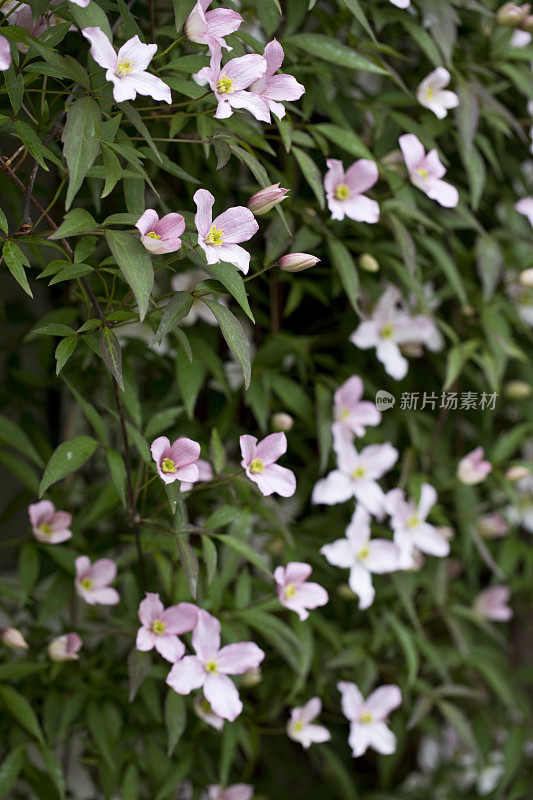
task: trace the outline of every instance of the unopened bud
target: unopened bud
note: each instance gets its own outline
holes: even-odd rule
[[[272,420],[272,427],[273,431],[278,432],[287,432],[291,430],[294,424],[294,420],[290,414],[284,412],[280,412],[273,415]]]
[[[9,627],[2,631],[1,636],[3,643],[8,647],[14,649],[22,649],[26,650],[29,646],[21,633],[17,628]]]
[[[518,465],[509,468],[505,474],[506,479],[512,482],[517,482],[531,475],[530,471],[527,467]]]
[[[259,191],[250,198],[247,205],[249,210],[255,215],[261,215],[266,213],[271,210],[274,206],[282,202],[285,198],[288,190],[280,187],[278,182]]]
[[[499,512],[494,512],[484,516],[479,519],[477,526],[479,532],[483,537],[488,539],[497,538],[504,536],[509,532],[508,524],[504,517]]]
[[[379,263],[375,257],[368,253],[365,253],[360,256],[359,263],[360,268],[371,273],[375,273],[379,271],[380,267]]]
[[[529,33],[533,33],[533,15],[527,15],[521,24],[521,28],[525,31]]]
[[[517,400],[525,398],[530,396],[532,392],[532,388],[531,385],[524,381],[516,380],[508,382],[505,386],[505,394],[510,399]]]
[[[533,267],[528,269],[524,270],[520,273],[519,278],[519,282],[524,286],[529,288],[533,286]]]
[[[352,600],[357,599],[357,596],[352,590],[348,584],[340,584],[337,588],[338,595],[344,599],[348,600]]]
[[[279,262],[279,265],[282,270],[286,272],[299,272],[310,268],[316,265],[321,260],[312,255],[304,253],[291,253],[282,257]]]
[[[246,687],[252,687],[260,683],[262,679],[262,675],[260,667],[256,667],[246,671],[242,676],[241,681],[242,685]]]
[[[506,3],[497,11],[497,21],[500,26],[509,27],[516,27],[520,26],[530,10],[529,3],[524,6],[519,6],[513,3]]]
[[[48,654],[51,660],[56,661],[70,661],[79,659],[78,652],[82,645],[82,641],[77,633],[70,633],[55,638],[51,641],[48,647]]]

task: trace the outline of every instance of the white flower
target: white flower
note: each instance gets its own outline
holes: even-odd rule
[[[416,93],[417,99],[420,104],[430,110],[440,119],[444,119],[447,115],[448,109],[455,108],[459,103],[459,99],[456,93],[443,89],[450,83],[450,73],[443,67],[439,67],[430,73],[420,84]]]

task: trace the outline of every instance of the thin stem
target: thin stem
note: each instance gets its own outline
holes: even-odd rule
[[[272,267],[277,266],[278,262],[275,262],[250,275],[245,278],[244,278],[243,282],[246,282],[251,280],[263,274],[272,268]]]

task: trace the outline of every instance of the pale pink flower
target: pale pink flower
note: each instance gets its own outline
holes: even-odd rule
[[[392,754],[396,748],[396,738],[392,731],[387,727],[386,720],[391,711],[400,706],[402,701],[400,689],[394,685],[387,685],[379,687],[365,700],[357,686],[352,682],[341,681],[336,685],[342,696],[341,700],[343,713],[351,723],[349,741],[353,756],[358,757],[364,754],[369,747],[385,755]]]
[[[9,40],[4,37],[0,35],[0,71],[4,71],[10,68],[11,62],[11,52]]]
[[[292,273],[306,270],[314,266],[319,263],[320,259],[310,254],[304,253],[289,253],[280,258],[279,265],[282,271]]]
[[[525,47],[531,43],[533,37],[529,32],[517,29],[513,33],[511,39],[509,43],[511,47],[521,48]]]
[[[380,212],[378,203],[363,194],[376,183],[379,177],[377,165],[373,161],[366,159],[361,159],[353,163],[345,173],[342,161],[335,159],[327,159],[328,170],[324,179],[324,186],[331,215],[333,220],[342,220],[346,216],[357,222],[376,223],[379,219]]]
[[[194,699],[193,704],[193,708],[198,717],[204,721],[216,730],[220,731],[224,728],[225,720],[221,717],[214,713],[209,702],[201,695],[197,695]]]
[[[88,6],[91,0],[68,0],[71,2],[75,4],[80,7],[85,8]]]
[[[197,483],[207,482],[213,479],[214,476],[213,469],[210,463],[203,459],[198,459],[197,464],[199,476],[198,477]],[[195,483],[190,482],[181,482],[180,487],[181,492],[191,491]]]
[[[372,515],[381,516],[384,511],[385,496],[377,481],[394,466],[398,458],[398,452],[390,443],[366,446],[360,453],[348,442],[338,441],[337,458],[338,468],[316,483],[312,495],[312,503],[316,504],[323,503],[329,505],[345,502],[354,496]]]
[[[238,30],[243,20],[238,13],[230,9],[219,8],[207,11],[212,0],[198,0],[185,24],[185,34],[192,42],[209,45],[210,49],[214,46],[223,47],[229,51],[233,49],[226,42],[224,37]]]
[[[289,497],[293,495],[296,489],[296,481],[294,473],[290,470],[275,463],[287,451],[287,442],[285,432],[271,433],[259,443],[256,437],[249,435],[241,435],[240,444],[242,458],[241,465],[245,468],[247,476],[256,483],[264,496],[276,493],[284,497]]]
[[[307,702],[303,707],[297,707],[291,710],[291,716],[287,726],[287,734],[289,738],[301,744],[306,750],[314,743],[322,743],[330,740],[331,736],[329,732],[325,727],[311,723],[320,715],[322,708],[322,703],[319,697],[314,697]]]
[[[477,447],[472,451],[460,460],[457,469],[457,477],[463,483],[469,485],[477,484],[483,482],[492,470],[492,464],[488,461],[484,459],[484,451],[483,447]]]
[[[74,632],[55,637],[49,644],[47,649],[50,659],[57,662],[79,660],[78,652],[82,646],[82,641],[79,635]]]
[[[213,195],[207,190],[199,188],[194,195],[197,211],[195,218],[195,222],[198,233],[198,243],[205,253],[208,264],[214,264],[222,261],[233,264],[245,274],[249,271],[250,255],[244,248],[240,247],[238,243],[247,241],[252,238],[259,228],[258,224],[250,210],[242,206],[232,207],[212,220],[212,211],[215,200]]]
[[[275,206],[281,203],[286,197],[288,190],[280,187],[279,182],[262,189],[250,197],[247,206],[254,215],[261,215],[265,214]]]
[[[106,34],[100,28],[94,27],[82,29],[82,33],[91,45],[90,51],[92,57],[102,68],[106,69],[106,80],[113,82],[113,95],[116,102],[121,102],[135,99],[137,94],[150,96],[157,101],[172,102],[170,87],[159,78],[146,71],[157,50],[157,44],[143,44],[137,35],[128,40],[119,50],[117,54]]]
[[[170,213],[164,216],[160,220],[157,212],[153,209],[147,209],[137,221],[135,226],[141,234],[141,241],[145,248],[152,253],[157,254],[161,254],[173,252],[177,250],[181,247],[181,236],[185,229],[185,222],[183,216],[177,213]]]
[[[440,161],[436,148],[426,154],[423,145],[414,134],[405,134],[399,137],[399,143],[409,175],[411,182],[429,197],[435,200],[441,205],[448,208],[455,207],[459,201],[459,196],[456,188],[450,184],[441,180],[447,171]]]
[[[2,630],[1,637],[3,643],[8,647],[12,649],[20,649],[25,650],[29,648],[28,644],[21,632],[17,629],[13,627],[9,627]]]
[[[509,531],[509,527],[507,522],[503,515],[497,512],[492,512],[481,517],[478,522],[477,525],[480,534],[486,538],[499,538],[507,535]]]
[[[400,345],[404,345],[420,343],[427,345],[431,343],[435,328],[433,322],[428,318],[422,315],[412,315],[399,306],[400,294],[396,287],[389,285],[380,297],[373,310],[371,318],[362,321],[356,330],[350,337],[350,341],[357,347],[361,349],[376,348],[376,357],[384,365],[386,373],[397,380],[402,380],[408,372],[408,363],[400,351]]]
[[[313,569],[309,564],[298,562],[289,562],[286,567],[278,566],[274,572],[274,578],[276,582],[278,599],[282,605],[297,613],[302,621],[307,619],[309,615],[308,609],[312,609],[327,604],[329,597],[325,589],[316,583],[306,581]]]
[[[391,3],[397,7],[401,9],[405,9],[409,7],[410,5],[411,0],[390,0]]]
[[[497,585],[483,591],[477,596],[474,602],[474,609],[477,614],[487,619],[494,621],[508,621],[512,618],[513,614],[512,610],[509,605],[510,595],[510,591],[508,587],[503,585]]]
[[[59,21],[55,14],[41,15],[34,18],[33,11],[30,5],[25,3],[18,3],[17,0],[9,0],[1,6],[1,12],[5,15],[9,15],[6,22],[10,25],[15,25],[24,29],[37,39],[46,29],[57,24]],[[27,52],[28,45],[18,41],[17,48],[22,52]]]
[[[29,505],[28,512],[33,534],[38,541],[49,544],[56,544],[64,542],[72,537],[72,531],[69,529],[72,521],[72,515],[64,511],[56,511],[55,507],[51,501],[45,500]]]
[[[348,439],[353,434],[359,437],[365,436],[366,426],[377,426],[381,420],[381,414],[373,402],[361,400],[364,390],[362,379],[356,374],[346,380],[342,386],[337,389],[334,395],[334,433]]]
[[[284,57],[283,49],[278,40],[274,39],[265,46],[264,53],[264,58],[266,62],[266,72],[250,86],[250,90],[265,100],[271,113],[280,119],[284,117],[286,112],[282,102],[298,100],[305,91],[305,87],[297,81],[292,75],[284,74],[275,74],[282,64]]]
[[[527,217],[531,225],[533,226],[533,196],[520,199],[514,206],[517,211],[521,214]]]
[[[430,110],[440,119],[444,119],[447,115],[448,110],[457,107],[459,103],[459,97],[453,92],[444,89],[449,84],[451,76],[447,69],[443,67],[438,67],[429,74],[419,85],[416,92],[417,99],[420,104]]]
[[[154,648],[168,661],[173,663],[179,660],[185,653],[185,646],[177,635],[193,630],[198,620],[198,608],[192,604],[183,602],[165,609],[157,593],[146,593],[146,598],[140,602],[138,613],[142,626],[137,632],[136,649],[145,652]]]
[[[110,559],[106,558],[98,559],[92,565],[88,556],[81,556],[75,559],[76,574],[75,581],[75,591],[88,604],[116,605],[120,600],[119,593],[108,585],[116,579],[117,569],[116,564]]]
[[[158,472],[163,481],[168,484],[176,480],[192,483],[198,481],[199,473],[197,463],[201,449],[198,443],[186,437],[180,437],[171,445],[168,437],[162,436],[157,438],[152,442],[151,449],[152,458],[156,463]]]
[[[167,684],[179,694],[187,695],[195,689],[203,687],[203,691],[214,712],[222,718],[232,721],[242,712],[242,706],[237,689],[228,675],[242,674],[248,670],[258,666],[264,658],[264,652],[252,642],[244,642],[233,644],[220,648],[220,622],[206,611],[199,611],[198,622],[192,634],[192,643],[196,656],[187,656],[173,665],[166,679]]]
[[[323,546],[320,551],[325,557],[328,562],[334,566],[350,569],[349,584],[350,588],[359,598],[359,608],[363,610],[369,607],[374,601],[375,591],[372,582],[372,573],[381,574],[393,572],[399,568],[400,553],[398,547],[392,542],[382,539],[371,539],[370,515],[364,507],[359,504],[345,533],[345,538],[337,540],[330,544]]]
[[[265,74],[267,67],[266,59],[257,54],[249,54],[230,60],[222,68],[221,63],[221,51],[219,47],[212,47],[210,65],[201,69],[194,77],[199,81],[206,81],[214,93],[218,105],[214,116],[218,119],[226,119],[232,115],[234,109],[246,109],[258,120],[270,123],[270,114],[268,102],[253,91],[245,91],[257,80]]]
[[[235,784],[225,789],[220,785],[211,785],[208,789],[207,800],[252,800],[253,796],[253,786],[241,783],[239,784]]]
[[[418,550],[429,555],[444,557],[448,555],[450,551],[449,541],[440,529],[427,522],[427,518],[431,510],[437,501],[437,493],[433,486],[425,483],[421,486],[419,501],[417,505],[414,500],[407,500],[404,491],[400,489],[392,489],[386,496],[385,504],[387,513],[391,516],[391,526],[394,532],[394,540],[401,553],[400,565],[402,569],[409,569],[413,567],[414,553]]]

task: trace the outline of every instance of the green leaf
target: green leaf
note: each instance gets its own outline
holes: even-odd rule
[[[164,708],[164,716],[167,733],[167,757],[171,758],[176,746],[184,733],[187,721],[187,712],[185,698],[178,694],[174,690],[170,689],[167,693]]]
[[[199,568],[198,560],[194,551],[190,544],[182,537],[176,537],[180,560],[192,597],[196,600],[197,592],[197,587]]]
[[[79,436],[58,446],[52,455],[48,463],[40,485],[39,496],[41,497],[51,485],[62,479],[82,466],[93,454],[98,447],[98,443],[90,436]]]
[[[152,658],[150,653],[139,651],[134,647],[128,655],[127,662],[129,682],[129,694],[128,698],[130,703],[134,700],[138,690],[150,671],[152,666]]]
[[[119,494],[123,506],[126,507],[126,481],[127,475],[124,460],[120,454],[115,450],[109,449],[106,454],[107,459],[113,482]]]
[[[15,423],[7,417],[0,415],[0,440],[6,443],[31,459],[39,466],[43,466],[43,460],[33,444],[25,432]]]
[[[60,375],[59,374],[76,349],[78,343],[78,339],[75,335],[61,340],[57,346],[55,351],[56,365],[56,375]]]
[[[40,566],[39,552],[34,544],[24,544],[20,551],[18,562],[18,573],[21,588],[26,595],[30,594],[38,579]]]
[[[195,4],[195,0],[172,0],[173,5],[176,29],[179,34],[183,26]]]
[[[207,574],[207,583],[210,585],[216,573],[218,558],[217,548],[209,536],[202,536],[202,544],[203,558],[205,563]]]
[[[322,178],[321,172],[311,157],[303,150],[297,147],[293,147],[292,151],[306,179],[314,193],[321,209],[325,208],[325,202]]]
[[[9,234],[8,222],[5,214],[1,208],[0,211],[0,229],[7,237]]]
[[[51,240],[56,240],[76,235],[80,235],[98,229],[98,224],[90,213],[84,209],[73,209],[66,214],[59,228],[48,237]]]
[[[111,28],[105,12],[96,2],[90,2],[86,9],[73,4],[70,5],[69,10],[77,25],[80,30],[90,27],[97,27],[104,31],[108,38],[112,40]]]
[[[161,156],[146,125],[142,119],[138,111],[129,102],[122,102],[117,105],[131,123],[146,141],[154,153],[160,163],[162,160]]]
[[[62,378],[74,396],[78,404],[100,439],[105,446],[108,442],[108,435],[105,423],[94,407],[85,399],[69,381],[64,378]]]
[[[67,162],[69,174],[69,182],[66,199],[66,208],[69,209],[75,196],[80,188],[87,173],[99,152],[99,143],[101,136],[101,114],[99,104],[90,97],[86,96],[76,100],[68,106],[65,126],[62,135],[63,153]]]
[[[7,797],[15,786],[25,761],[25,744],[19,744],[16,748],[9,753],[4,759],[0,768],[0,798]]]
[[[211,265],[207,265],[207,268],[216,278],[230,293],[253,323],[255,323],[254,317],[250,308],[245,286],[243,279],[239,271],[234,265],[222,262]]]
[[[0,698],[17,722],[35,738],[40,742],[44,743],[43,735],[36,715],[26,698],[10,686],[2,685],[0,688]]]
[[[356,157],[374,160],[374,156],[358,136],[354,132],[353,130],[329,123],[319,123],[310,128],[311,133],[316,132],[320,133],[335,144]]]
[[[57,160],[42,143],[38,136],[32,127],[27,123],[17,119],[14,123],[15,132],[24,144],[30,154],[45,171],[49,171],[48,167],[44,159],[46,154],[47,157],[51,156],[53,161]]]
[[[100,198],[106,198],[112,191],[122,176],[122,168],[119,159],[111,149],[102,142],[101,143],[101,150],[105,179],[105,184]]]
[[[103,360],[111,373],[114,379],[122,391],[124,391],[124,385],[122,373],[122,355],[119,341],[113,330],[105,324],[100,333],[100,348]]]
[[[158,328],[153,338],[153,342],[160,342],[163,337],[174,329],[188,314],[193,304],[194,300],[191,294],[183,291],[179,291],[174,294],[166,306]]]
[[[154,278],[152,263],[148,253],[139,240],[127,232],[107,230],[105,235],[107,242],[124,278],[130,287],[138,303],[140,320],[142,321],[146,314]]]
[[[246,542],[233,536],[225,534],[213,534],[213,536],[236,551],[244,558],[270,577],[272,577],[272,573],[262,557],[258,555],[256,551],[251,548]]]
[[[41,745],[39,749],[43,758],[47,773],[51,779],[57,790],[61,800],[65,797],[66,788],[65,779],[62,766],[56,754],[52,748],[46,745]]]
[[[3,247],[2,254],[8,268],[15,279],[26,293],[33,298],[33,295],[28,282],[25,270],[24,268],[31,265],[22,250],[13,242],[6,240]]]
[[[356,266],[349,251],[341,241],[330,237],[328,240],[328,247],[333,265],[339,274],[344,289],[352,307],[358,313],[360,313],[358,304],[359,288],[359,278]]]
[[[358,53],[353,49],[333,39],[322,34],[312,33],[299,33],[284,39],[283,44],[287,44],[302,50],[311,55],[313,59],[320,59],[340,67],[387,75],[388,70],[374,63]]]
[[[215,316],[220,326],[220,329],[228,346],[233,354],[240,364],[242,369],[246,389],[250,385],[251,375],[251,360],[249,343],[243,328],[240,323],[232,313],[226,308],[215,301],[204,298],[203,301],[211,310]]]

